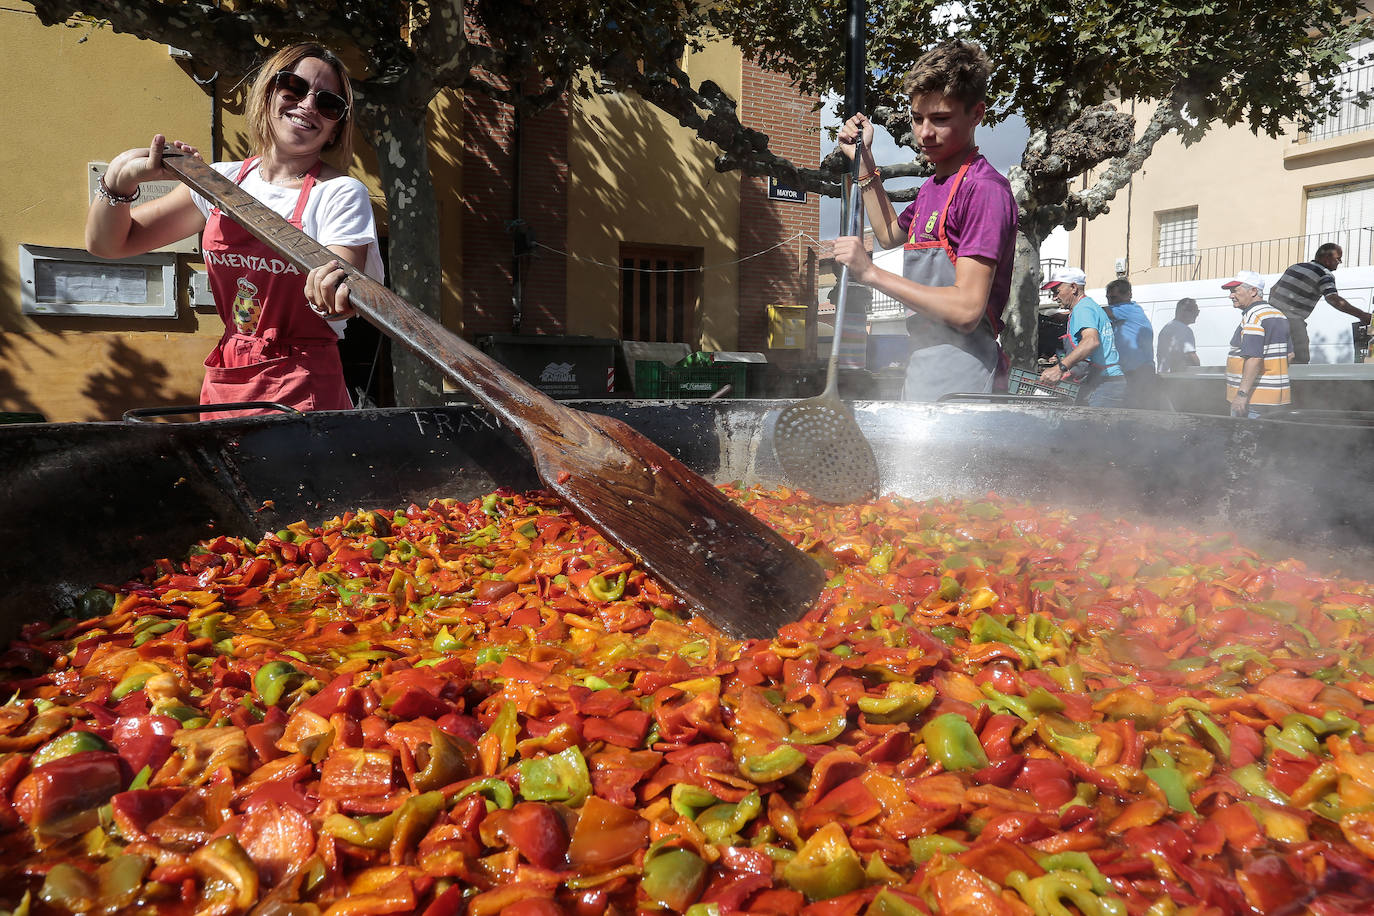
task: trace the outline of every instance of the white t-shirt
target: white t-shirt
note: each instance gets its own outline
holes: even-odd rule
[[[326,181],[317,181],[309,196],[302,217],[302,230],[321,245],[367,246],[364,273],[380,282],[384,282],[384,269],[377,240],[376,225],[367,189],[361,182],[350,176],[342,176]],[[294,213],[300,189],[274,185],[262,179],[255,165],[240,184],[241,189],[287,220]],[[212,163],[214,169],[232,181],[236,179],[242,166],[242,161]],[[193,202],[202,215],[208,219],[210,203],[193,189],[191,193]],[[347,318],[329,321],[341,338]]]

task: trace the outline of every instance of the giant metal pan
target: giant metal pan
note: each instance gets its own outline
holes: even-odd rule
[[[117,583],[160,556],[182,556],[192,541],[222,533],[256,536],[302,518],[314,523],[350,508],[393,508],[442,496],[472,498],[501,485],[519,488],[539,486],[522,444],[481,408],[461,407],[340,412],[187,424],[54,424],[0,427],[0,638],[9,636],[19,622],[71,609],[75,596],[97,582]],[[974,496],[993,491],[1051,506],[1098,511],[1127,520],[1165,520],[1208,531],[1230,529],[1269,554],[1293,555],[1362,576],[1374,554],[1374,496],[1361,460],[1374,453],[1374,429],[1063,407],[984,404],[923,405],[859,401],[855,416],[877,455],[884,489],[913,497]],[[767,436],[782,403],[769,401],[603,402],[578,405],[622,418],[711,480],[774,484],[782,480]]]

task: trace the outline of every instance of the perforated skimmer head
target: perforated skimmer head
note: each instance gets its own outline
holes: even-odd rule
[[[865,501],[877,495],[880,483],[877,463],[871,446],[861,432],[849,408],[837,396],[824,394],[798,402],[782,410],[776,420],[773,435],[774,453],[789,481],[796,487],[825,502],[837,504]]]

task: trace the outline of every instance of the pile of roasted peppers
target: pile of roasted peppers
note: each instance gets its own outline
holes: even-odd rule
[[[349,514],[314,529],[300,522],[257,541],[223,536],[82,599],[82,619],[32,624],[1,658],[6,702],[0,708],[0,907],[13,913],[306,914],[689,913],[1087,916],[1369,912],[1374,898],[1374,587],[1312,573],[1297,561],[1267,562],[1229,536],[1213,538],[1019,505],[999,499],[817,506],[796,492],[729,489],[731,496],[822,562],[831,577],[817,608],[769,642],[736,643],[684,614],[676,600],[547,494],[498,491],[481,499]]]

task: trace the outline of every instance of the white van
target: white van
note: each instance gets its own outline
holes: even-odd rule
[[[1239,323],[1240,313],[1230,301],[1229,293],[1220,286],[1230,278],[1133,286],[1134,297],[1151,321],[1157,340],[1160,330],[1173,319],[1178,299],[1193,298],[1199,306],[1199,316],[1193,327],[1201,366],[1224,366],[1232,337]],[[1355,360],[1352,325],[1358,320],[1321,300],[1306,323],[1311,341],[1311,364],[1353,364]],[[1338,291],[1351,304],[1368,312],[1374,297],[1374,267],[1339,268],[1334,274]],[[1106,304],[1105,287],[1088,290],[1088,295],[1101,304]],[[1267,293],[1282,274],[1263,274]]]

